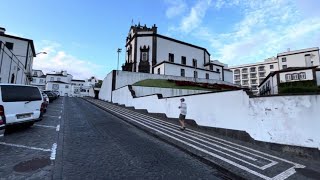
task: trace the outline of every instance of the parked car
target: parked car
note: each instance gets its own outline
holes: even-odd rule
[[[53,102],[56,98],[57,100],[57,95],[51,91],[41,91],[44,93],[48,96],[49,100],[49,102]]]
[[[22,124],[28,126],[32,126],[36,121],[40,121],[42,118],[41,114],[44,112],[44,104],[42,95],[39,89],[35,86],[24,85],[8,84],[0,84],[0,124],[2,127],[5,123],[6,126],[11,125]]]
[[[51,91],[57,95],[57,97],[60,97],[60,95],[59,91]]]

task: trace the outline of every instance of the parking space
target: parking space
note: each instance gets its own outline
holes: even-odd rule
[[[60,124],[62,117],[64,106],[64,98],[62,97],[49,104],[47,111],[44,115],[42,121],[37,122],[31,127],[24,127],[20,126],[10,127],[7,128],[4,136],[0,138],[0,178],[9,179],[52,179],[52,173],[56,152],[58,134],[60,130]]]

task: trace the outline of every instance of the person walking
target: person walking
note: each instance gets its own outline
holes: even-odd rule
[[[185,124],[185,119],[187,112],[187,104],[185,103],[185,99],[183,98],[181,98],[180,101],[181,102],[179,108],[180,110],[179,121],[181,125],[180,131],[181,129],[182,131],[186,129]]]

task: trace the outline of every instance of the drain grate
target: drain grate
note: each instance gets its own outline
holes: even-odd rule
[[[42,158],[35,158],[27,161],[21,162],[13,167],[14,171],[19,172],[28,172],[37,170],[51,164],[51,162],[50,158],[44,157],[40,157]]]

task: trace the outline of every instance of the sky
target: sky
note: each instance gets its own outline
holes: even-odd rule
[[[9,0],[0,0],[0,27],[6,28],[6,33],[34,40],[36,52],[46,51],[48,54],[39,54],[34,60],[33,68],[42,70],[46,73],[48,72],[66,70],[76,78],[81,79],[95,76],[102,80],[111,70],[117,69],[118,47],[124,50],[120,55],[120,69],[125,60],[125,41],[132,23],[150,26],[156,24],[158,28],[158,33],[167,36],[206,48],[210,52],[212,60],[219,60],[230,66],[257,62],[276,55],[281,52],[287,51],[288,47],[292,50],[320,46],[320,3],[316,0],[133,0],[122,0],[112,1],[92,0],[88,1],[80,0]]]

